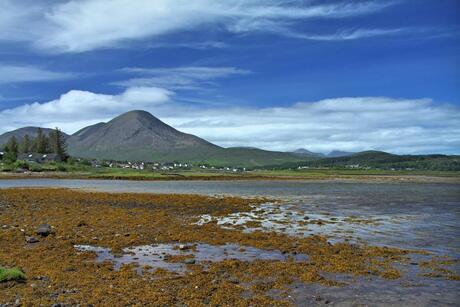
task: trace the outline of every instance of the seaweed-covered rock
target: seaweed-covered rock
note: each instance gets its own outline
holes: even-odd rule
[[[49,224],[43,224],[39,226],[36,232],[36,234],[42,236],[42,237],[46,237],[51,234],[54,234],[54,232],[52,228]]]
[[[27,278],[26,277],[24,273],[21,269],[15,268],[5,268],[0,266],[0,283],[2,282],[13,281],[17,281],[18,282],[23,281]]]
[[[25,239],[27,243],[38,243],[39,241],[38,239],[32,236],[26,236]]]

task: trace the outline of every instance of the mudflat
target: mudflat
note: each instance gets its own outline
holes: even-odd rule
[[[340,205],[319,207],[312,211],[293,202],[265,197],[225,197],[183,194],[112,193],[51,188],[9,188],[0,190],[0,267],[20,268],[25,274],[26,280],[11,280],[0,283],[0,303],[33,306],[59,304],[64,305],[99,306],[142,305],[195,306],[210,305],[243,306],[326,304],[351,305],[358,303],[391,304],[396,302],[415,305],[430,303],[453,304],[457,298],[459,278],[456,241],[446,250],[440,249],[433,251],[396,244],[389,246],[357,239],[362,232],[389,231],[388,227],[379,230],[379,225],[387,225],[384,219],[339,214]],[[411,220],[407,216],[396,222],[403,226]],[[453,200],[445,199],[446,205]],[[436,291],[445,291],[437,296]]]

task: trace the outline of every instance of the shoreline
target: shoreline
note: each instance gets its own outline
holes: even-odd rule
[[[371,183],[399,183],[445,183],[460,184],[460,174],[434,175],[415,174],[413,175],[369,174],[352,174],[348,175],[338,174],[326,174],[319,176],[315,174],[303,174],[298,176],[278,175],[197,175],[167,174],[156,177],[144,175],[105,175],[83,174],[63,172],[18,173],[0,172],[0,180],[43,179],[95,180],[132,181],[279,181],[334,182],[347,182],[358,183],[362,182]]]

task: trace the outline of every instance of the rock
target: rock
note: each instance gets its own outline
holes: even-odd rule
[[[36,238],[32,236],[26,236],[25,239],[27,243],[36,243],[40,241]]]
[[[43,237],[46,237],[51,234],[54,234],[54,232],[51,226],[47,224],[41,224],[35,233]]]
[[[64,268],[64,272],[77,272],[78,271],[77,268],[73,267],[69,267],[65,269]]]
[[[87,226],[87,225],[86,221],[79,221],[77,225],[79,227]]]
[[[195,264],[196,262],[196,260],[192,258],[188,258],[190,259],[187,259],[183,262],[186,264]]]
[[[240,283],[239,279],[235,277],[232,277],[228,279],[229,282],[234,284],[238,284]]]
[[[70,294],[74,294],[78,292],[78,289],[74,288],[73,289],[65,290],[64,293]]]
[[[49,281],[49,278],[46,276],[37,276],[33,278],[34,280],[45,281],[45,282]]]
[[[179,250],[187,250],[188,248],[189,247],[183,244],[181,244],[178,246]]]

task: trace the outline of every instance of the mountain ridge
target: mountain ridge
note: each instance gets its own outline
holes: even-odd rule
[[[140,110],[134,110],[122,114],[105,123],[101,122],[82,128],[70,136],[65,134],[69,154],[75,157],[123,161],[168,162],[178,161],[212,165],[217,166],[233,166],[244,167],[277,166],[296,167],[300,166],[323,167],[344,167],[355,164],[375,166],[379,164],[394,165],[398,167],[403,165],[410,168],[414,161],[436,159],[444,159],[445,155],[396,155],[384,152],[374,151],[369,151],[354,153],[349,152],[333,151],[326,155],[311,152],[305,149],[300,149],[293,152],[287,152],[271,151],[248,147],[238,147],[224,148],[193,135],[182,132],[168,125],[148,112]],[[4,145],[13,134],[20,140],[26,134],[35,137],[39,127],[29,127],[16,129],[0,135],[0,146]],[[42,128],[44,134],[49,134],[54,129]]]
[[[324,157],[325,155],[321,153],[313,152],[304,148],[299,148],[290,152],[292,153],[301,156],[319,157]]]
[[[36,137],[38,133],[38,129],[40,128],[45,135],[48,136],[54,131],[54,129],[31,126],[28,126],[24,127],[9,131],[4,133],[0,135],[0,146],[4,146],[9,140],[10,138],[14,136],[19,142],[19,140],[24,138],[26,134],[30,136],[28,137],[34,138]],[[63,134],[66,139],[70,136],[64,133]]]
[[[94,158],[123,161],[127,160],[153,162],[165,162],[180,161],[196,163],[208,163],[218,166],[238,165],[244,167],[259,166],[274,163],[297,162],[305,160],[294,155],[280,152],[268,151],[255,148],[223,148],[196,136],[182,132],[168,125],[148,112],[140,110],[134,110],[122,114],[105,123],[99,123],[82,128],[68,138],[68,152],[73,156],[85,158]]]

